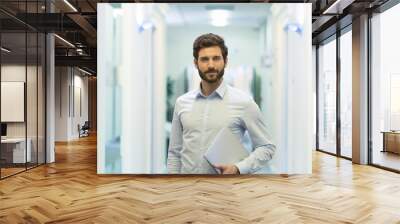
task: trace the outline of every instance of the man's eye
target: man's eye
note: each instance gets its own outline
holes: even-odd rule
[[[200,58],[200,61],[203,62],[207,62],[208,60],[208,58]]]
[[[218,57],[214,57],[213,60],[216,61],[220,61],[221,59],[221,57],[217,56]]]

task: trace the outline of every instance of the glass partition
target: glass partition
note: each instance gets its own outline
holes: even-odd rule
[[[31,162],[31,150],[27,150],[26,131],[26,87],[27,67],[26,63],[27,59],[27,39],[25,32],[14,32],[4,33],[1,34],[1,84],[1,121],[2,125],[1,156],[2,166],[1,175],[4,177],[26,170],[26,162]]]
[[[318,72],[319,76],[318,81],[318,108],[318,119],[318,146],[320,150],[336,154],[336,91],[336,39],[335,39],[327,43],[319,46],[318,51],[319,61],[318,59],[319,67]]]
[[[383,167],[395,170],[400,171],[400,84],[400,65],[398,61],[398,53],[400,50],[400,46],[398,43],[400,36],[400,27],[397,25],[400,20],[400,5],[397,5],[380,14],[374,15],[371,20],[372,58],[371,91],[371,114],[372,156],[372,164]]]
[[[341,139],[341,155],[348,158],[352,158],[352,34],[351,30],[341,35],[340,40],[340,109],[341,133],[340,131]]]
[[[11,15],[15,14],[18,17],[24,16],[26,12],[31,13],[43,13],[45,10],[45,1],[12,1],[1,1],[0,6],[5,9],[11,10],[15,13],[6,14],[0,11],[0,37],[1,55],[0,59],[1,103],[0,109],[1,113],[1,132],[2,134],[0,148],[0,177],[1,179],[37,166],[39,164],[45,163],[45,69],[45,64],[46,54],[45,50],[46,40],[44,34],[32,27],[18,20]]]
[[[37,132],[38,130],[37,137],[37,161],[39,165],[45,163],[45,134],[45,99],[46,99],[45,95],[46,91],[45,90],[46,86],[45,81],[46,81],[45,77],[46,54],[45,47],[46,43],[45,34],[39,32],[38,37],[38,63],[37,67],[38,71],[37,78],[37,104],[38,102],[37,109]]]
[[[27,164],[28,169],[29,168],[37,165],[37,156],[38,158],[37,149],[37,131],[38,133],[37,126],[38,128],[37,122],[38,110],[37,103],[38,91],[37,87],[38,71],[38,51],[37,47],[38,43],[38,36],[36,32],[27,32],[27,53],[28,51],[27,60],[27,77],[26,86],[27,92],[26,97],[27,123],[27,149],[31,151],[30,155],[30,159]]]

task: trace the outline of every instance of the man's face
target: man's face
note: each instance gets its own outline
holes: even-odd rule
[[[223,77],[224,73],[224,69],[226,64],[224,61],[221,50],[218,46],[214,46],[212,47],[202,48],[199,52],[198,56],[198,60],[195,59],[194,62],[199,72],[201,79],[209,83],[214,83],[218,81]]]

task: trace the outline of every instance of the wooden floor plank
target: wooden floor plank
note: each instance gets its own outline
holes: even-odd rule
[[[313,175],[267,175],[226,177],[188,176],[183,177],[175,176],[96,175],[96,138],[92,136],[81,140],[56,144],[56,163],[42,166],[0,181],[0,223],[400,223],[400,175],[369,166],[356,165],[347,160],[340,159],[320,152],[313,152]]]

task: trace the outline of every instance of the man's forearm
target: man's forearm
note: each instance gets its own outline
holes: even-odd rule
[[[238,167],[240,174],[244,174],[253,173],[262,168],[266,166],[269,160],[271,160],[273,155],[275,151],[275,146],[271,144],[268,145],[260,146],[255,149],[248,157],[241,161],[235,164],[236,167]]]

